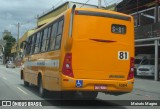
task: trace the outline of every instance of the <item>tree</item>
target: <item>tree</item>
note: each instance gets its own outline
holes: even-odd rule
[[[11,56],[11,51],[12,47],[16,42],[16,40],[13,36],[7,35],[3,37],[3,40],[7,41],[6,42],[6,46],[4,48],[4,53],[5,57],[7,57]]]

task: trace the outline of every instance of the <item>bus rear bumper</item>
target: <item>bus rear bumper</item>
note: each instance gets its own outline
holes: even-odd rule
[[[64,91],[94,91],[103,92],[111,94],[113,93],[118,94],[131,92],[133,88],[134,84],[134,79],[124,81],[114,80],[100,80],[84,79],[75,79],[68,77],[63,77],[62,81],[62,85],[61,90]]]

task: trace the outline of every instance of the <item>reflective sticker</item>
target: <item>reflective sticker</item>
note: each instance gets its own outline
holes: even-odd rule
[[[83,80],[76,80],[76,87],[82,87],[83,85]]]
[[[58,59],[56,60],[49,60],[39,61],[35,61],[25,62],[24,65],[27,66],[45,66],[50,67],[59,68],[59,60]]]

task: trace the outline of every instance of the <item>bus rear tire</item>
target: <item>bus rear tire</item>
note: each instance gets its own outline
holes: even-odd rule
[[[86,92],[82,92],[82,96],[84,99],[93,100],[97,98],[98,94],[98,92],[84,91]]]
[[[29,82],[25,81],[24,80],[24,85],[28,87],[29,86]]]
[[[42,82],[42,78],[39,78],[39,93],[40,97],[45,97],[46,95],[46,91],[43,87]]]

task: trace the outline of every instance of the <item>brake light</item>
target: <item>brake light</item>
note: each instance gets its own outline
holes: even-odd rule
[[[67,53],[65,56],[63,64],[62,73],[67,76],[72,77],[74,77],[72,69],[72,54],[71,53]]]
[[[79,13],[77,9],[75,12],[75,15],[78,15]]]
[[[130,68],[128,76],[129,77],[126,79],[130,80],[128,79],[133,79],[134,77],[134,58],[132,56],[130,59]]]

